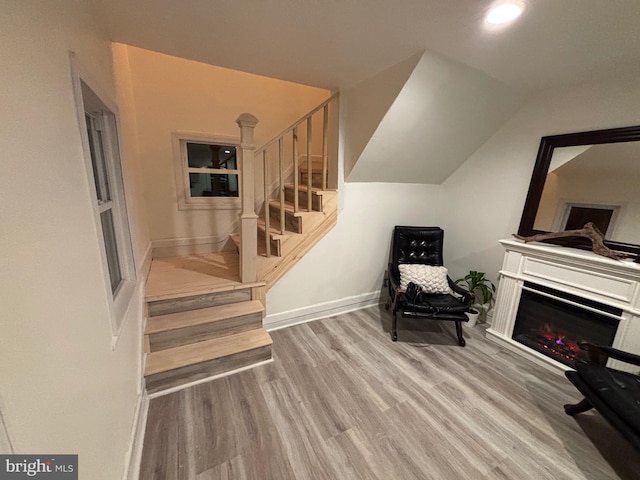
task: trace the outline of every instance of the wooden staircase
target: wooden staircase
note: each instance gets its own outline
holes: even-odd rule
[[[311,191],[312,199],[312,211],[303,210],[302,205],[307,205],[308,186],[304,185],[298,185],[300,211],[294,212],[293,194],[294,184],[285,184],[285,201],[284,206],[286,231],[282,233],[279,227],[279,220],[281,204],[280,200],[270,200],[269,205],[270,222],[269,237],[271,244],[271,256],[266,256],[265,237],[265,220],[258,221],[258,280],[265,282],[267,290],[273,285],[305,255],[329,231],[337,224],[337,205],[338,193],[333,190],[323,190],[319,187],[312,187]]]
[[[231,236],[239,251],[158,259],[153,260],[146,287],[147,322],[144,334],[146,358],[144,373],[147,391],[152,394],[160,394],[201,381],[270,360],[272,341],[262,324],[265,313],[266,291],[301,259],[337,223],[337,191],[328,185],[336,185],[337,158],[329,165],[329,105],[337,103],[334,95],[255,152],[263,157],[264,194],[260,203],[263,217],[256,218],[253,178],[254,158],[252,145],[253,131],[258,119],[249,114],[242,114],[237,122],[241,130],[242,186],[242,211],[239,218],[242,237],[238,234]],[[316,113],[316,125],[321,124],[321,155],[314,155],[312,147],[313,134],[312,127]],[[275,169],[267,162],[270,156],[277,159],[279,173],[273,185],[269,183],[269,174]],[[306,138],[297,128],[306,124]],[[290,153],[285,152],[285,142],[291,146]],[[299,143],[304,144],[303,153],[298,153]],[[329,171],[335,176],[329,181]]]
[[[237,254],[230,253],[153,260],[147,284],[146,302],[148,318],[144,334],[146,351],[145,380],[148,393],[155,393],[215,376],[271,359],[271,338],[262,325],[264,314],[264,281],[245,285],[229,269],[220,267],[237,267]]]

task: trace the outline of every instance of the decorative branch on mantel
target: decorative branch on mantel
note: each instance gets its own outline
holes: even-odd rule
[[[591,242],[593,252],[599,255],[618,260],[629,258],[629,255],[620,252],[616,252],[607,247],[604,243],[604,236],[600,230],[590,221],[581,229],[570,230],[559,232],[555,232],[543,234],[538,234],[530,236],[521,236],[513,233],[514,237],[525,242],[542,241],[552,239],[575,236],[588,238]]]

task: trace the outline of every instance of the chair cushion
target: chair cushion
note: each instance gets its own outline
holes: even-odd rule
[[[423,300],[425,299],[428,301],[418,301],[415,305],[409,300],[405,298],[401,304],[402,310],[425,314],[435,314],[442,313],[461,314],[461,318],[467,318],[464,314],[468,309],[466,305],[451,295],[445,294],[431,294],[427,295],[421,294],[419,298]]]
[[[576,365],[576,369],[585,383],[597,393],[598,397],[612,409],[636,431],[640,433],[640,377],[631,373],[611,369],[601,365],[583,363]]]
[[[412,282],[420,286],[425,293],[443,294],[451,292],[447,277],[448,271],[446,267],[440,266],[435,266],[416,264],[400,264],[398,267],[400,274],[400,287],[405,290],[409,282]]]

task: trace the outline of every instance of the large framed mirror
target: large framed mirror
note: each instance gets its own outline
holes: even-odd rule
[[[566,134],[542,137],[518,232],[522,236],[580,228],[586,223],[592,221],[605,235],[605,244],[612,249],[629,253],[639,262],[640,256],[640,126],[628,127]],[[576,237],[556,239],[552,243],[581,248],[589,249],[591,245],[587,239]]]

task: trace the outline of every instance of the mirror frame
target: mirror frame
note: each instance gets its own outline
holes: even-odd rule
[[[640,126],[627,127],[563,134],[542,137],[535,164],[518,231],[520,236],[528,236],[548,232],[534,229],[534,224],[548,171],[555,148],[562,147],[640,141]],[[587,239],[579,237],[567,237],[559,239],[549,240],[545,242],[578,248],[591,250],[591,243]],[[640,244],[627,243],[605,240],[605,244],[613,250],[626,252],[635,255],[636,262],[640,261]]]

